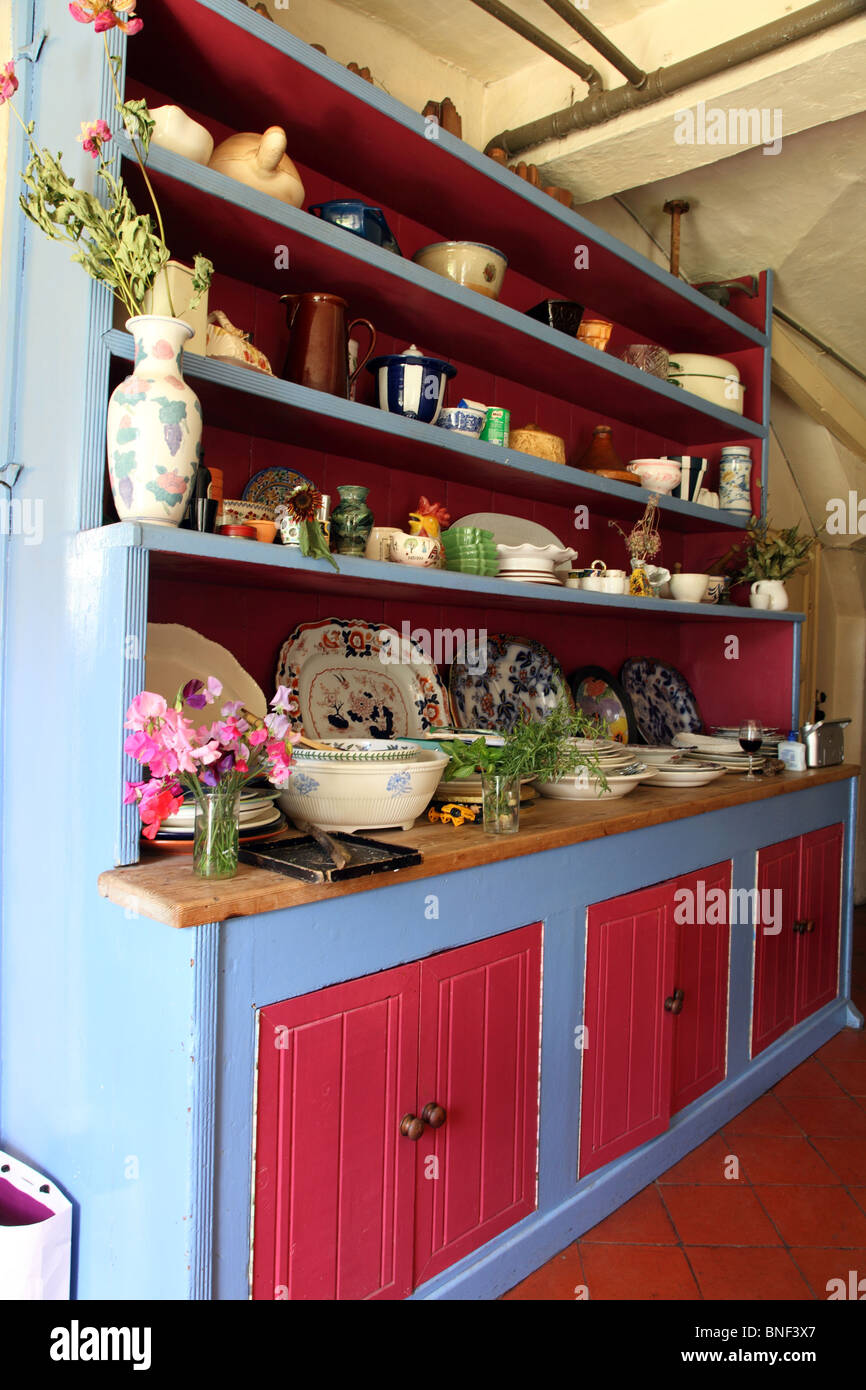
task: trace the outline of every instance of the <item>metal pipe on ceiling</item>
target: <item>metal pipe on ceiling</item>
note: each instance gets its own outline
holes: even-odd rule
[[[595,68],[578,57],[498,0],[471,0],[474,4],[582,78],[588,85],[590,93],[603,91],[603,80]]]
[[[547,5],[590,44],[599,55],[603,57],[635,87],[641,87],[647,79],[647,73],[634,63],[585,16],[582,11],[575,9],[572,0],[544,0]]]
[[[866,12],[866,0],[822,0],[815,4],[665,68],[660,68],[649,74],[641,88],[629,83],[609,91],[596,91],[577,103],[515,129],[502,132],[487,143],[486,150],[501,149],[508,159],[526,150],[572,133],[605,123],[628,111],[656,102],[702,80],[777,50],[786,43],[806,38]]]

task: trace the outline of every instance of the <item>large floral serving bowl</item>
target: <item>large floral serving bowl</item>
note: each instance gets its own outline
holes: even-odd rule
[[[289,817],[313,824],[327,831],[354,832],[377,829],[400,828],[408,831],[426,808],[435,793],[449,759],[448,755],[436,748],[419,747],[415,743],[403,762],[323,761],[298,763],[292,771],[287,787],[280,795],[279,804]]]

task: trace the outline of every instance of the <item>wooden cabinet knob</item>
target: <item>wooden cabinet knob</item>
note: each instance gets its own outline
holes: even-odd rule
[[[815,928],[815,923],[813,919],[795,920],[794,927],[794,931],[800,934],[810,934],[814,932]]]
[[[682,1010],[684,998],[684,991],[681,989],[676,989],[673,995],[667,998],[664,1003],[665,1010],[671,1014],[678,1015]]]
[[[447,1117],[445,1109],[436,1103],[432,1102],[424,1106],[421,1118],[428,1125],[433,1129],[437,1129],[445,1123]]]
[[[421,1137],[425,1128],[425,1124],[424,1120],[409,1113],[403,1116],[400,1125],[400,1134],[405,1137],[413,1141],[418,1141]]]

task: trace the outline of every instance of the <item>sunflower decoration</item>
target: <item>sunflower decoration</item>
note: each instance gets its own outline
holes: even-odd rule
[[[339,569],[338,564],[331,553],[322,523],[318,519],[318,514],[322,505],[322,494],[312,483],[306,482],[298,485],[290,491],[285,500],[288,514],[299,524],[299,545],[303,556],[327,559],[335,570]]]

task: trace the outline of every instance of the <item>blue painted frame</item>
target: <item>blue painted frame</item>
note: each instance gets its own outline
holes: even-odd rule
[[[843,821],[850,852],[857,783],[851,780],[678,821],[675,835],[664,825],[438,878],[380,888],[348,899],[327,902],[223,923],[217,1032],[220,1045],[215,1220],[219,1235],[214,1281],[215,1298],[248,1298],[249,1243],[256,1011],[266,1005],[542,920],[544,924],[543,1003],[538,1211],[418,1289],[413,1299],[495,1298],[657,1176],[845,1025],[859,1026],[859,1015],[847,998],[850,985],[851,877],[843,886],[840,999],[802,1023],[753,1061],[749,1057],[754,926],[732,927],[728,1071],[727,1080],[675,1117],[666,1134],[583,1180],[576,1180],[581,1055],[574,1047],[574,1031],[581,1024],[586,912],[589,905],[731,858],[734,888],[754,888],[758,848]],[[438,918],[427,917],[431,893],[438,898]]]

